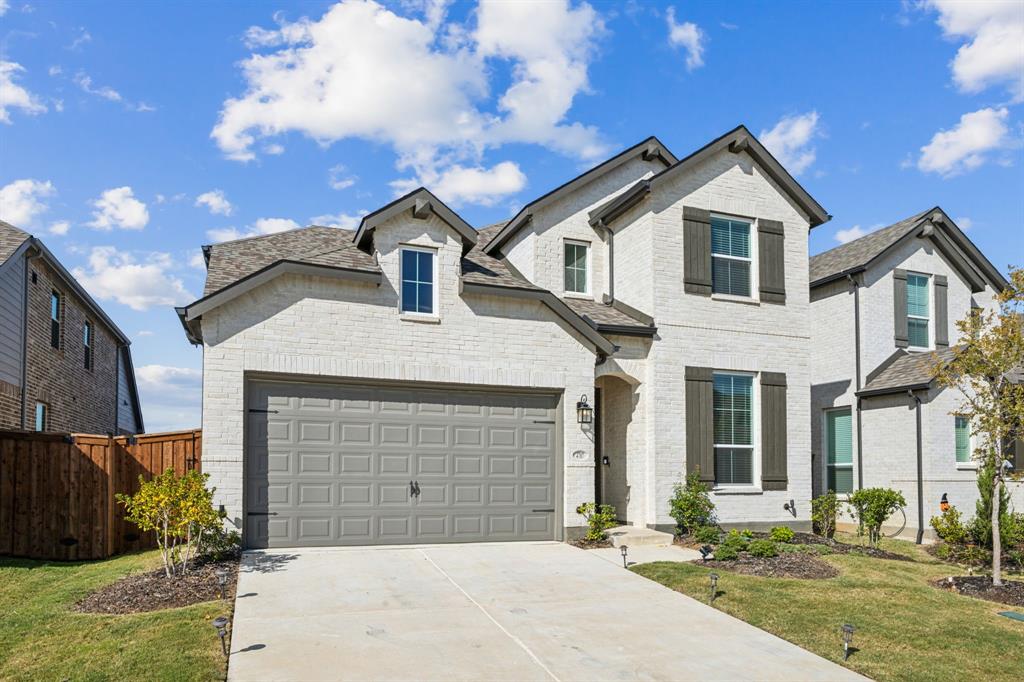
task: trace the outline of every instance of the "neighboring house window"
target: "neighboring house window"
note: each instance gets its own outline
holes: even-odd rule
[[[839,494],[847,494],[853,492],[853,473],[852,430],[851,409],[830,410],[826,412],[826,485],[827,489]]]
[[[907,273],[907,298],[908,336],[909,346],[917,348],[930,348],[929,329],[929,277],[926,275]]]
[[[972,462],[970,442],[970,424],[968,418],[963,416],[955,416],[955,456],[957,464],[966,463]]]
[[[564,289],[566,293],[590,294],[589,264],[589,256],[590,248],[588,243],[566,241],[564,247]]]
[[[92,326],[90,322],[84,322],[83,331],[84,369],[92,369],[93,361],[93,349]]]
[[[60,345],[61,331],[60,327],[61,323],[61,308],[62,302],[61,295],[55,291],[51,291],[51,344],[53,348],[59,349]]]
[[[404,247],[401,251],[401,312],[436,315],[436,292],[435,271],[436,251],[431,249]]]
[[[752,265],[751,242],[751,223],[736,219],[711,216],[712,286],[712,293],[751,297],[751,279]]]
[[[713,377],[713,423],[715,459],[715,482],[720,485],[752,485],[754,481],[753,414],[753,376],[715,373]]]
[[[47,414],[47,408],[45,404],[37,401],[35,411],[35,431],[41,432],[46,430]]]

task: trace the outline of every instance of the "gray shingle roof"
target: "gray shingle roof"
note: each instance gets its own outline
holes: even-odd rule
[[[482,248],[506,224],[502,222],[478,229],[479,237],[476,245],[463,257],[461,265],[463,280],[471,283],[518,288],[541,290],[540,288],[515,274],[504,262],[484,253]]]
[[[572,297],[563,297],[562,299],[569,308],[595,326],[631,327],[640,330],[651,330],[651,326],[611,305],[592,300]]]
[[[29,234],[0,219],[0,263],[5,262],[30,236]]]
[[[927,215],[936,209],[932,208],[825,252],[811,257],[809,265],[809,275],[811,287],[820,281],[839,274],[862,268],[908,233]]]
[[[380,271],[372,256],[358,249],[353,242],[353,231],[330,227],[313,226],[305,228],[222,243],[210,246],[208,269],[204,296],[208,296],[278,261],[289,260],[327,266],[374,272]]]
[[[910,353],[904,352],[894,359],[866,384],[860,393],[877,393],[894,392],[911,387],[929,385],[935,378],[934,370],[937,358],[946,361],[952,357],[952,349],[946,348],[934,352],[920,352]]]

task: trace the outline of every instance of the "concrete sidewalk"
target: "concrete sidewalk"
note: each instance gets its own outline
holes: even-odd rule
[[[505,543],[259,552],[245,554],[236,598],[229,680],[609,680],[829,680],[862,679],[850,671],[592,554],[561,543]]]

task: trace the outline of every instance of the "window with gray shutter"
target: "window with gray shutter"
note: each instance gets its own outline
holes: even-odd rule
[[[699,471],[701,480],[707,483],[714,483],[713,409],[713,379],[712,370],[707,368],[685,367],[686,469],[688,473]]]
[[[711,296],[711,237],[710,214],[708,210],[684,206],[684,292],[706,296]]]
[[[895,269],[893,273],[894,305],[894,338],[896,347],[905,348],[909,346],[907,311],[907,271],[902,269]]]
[[[759,247],[759,278],[760,300],[769,303],[785,303],[785,264],[784,241],[784,227],[782,222],[762,219],[758,221]]]
[[[786,377],[785,373],[761,372],[761,401],[762,489],[767,490],[785,490],[788,484],[787,469],[787,424]]]
[[[934,297],[935,343],[936,347],[948,347],[949,343],[948,332],[948,286],[947,277],[942,275],[934,275]]]

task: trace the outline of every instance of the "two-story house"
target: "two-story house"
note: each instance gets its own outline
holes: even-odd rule
[[[204,348],[204,466],[222,504],[250,547],[571,538],[584,523],[575,506],[594,499],[615,505],[623,522],[668,529],[671,488],[692,470],[710,483],[723,524],[809,524],[811,385],[807,231],[830,217],[742,125],[680,160],[655,138],[645,140],[526,205],[512,220],[477,231],[426,189],[417,190],[364,217],[356,231],[314,227],[203,247],[208,269],[204,298],[178,310],[188,338]]]
[[[136,434],[144,430],[128,339],[39,239],[0,220],[0,429],[93,433]]]
[[[903,535],[921,540],[944,495],[970,518],[978,495],[970,425],[956,413],[964,397],[935,383],[935,354],[942,355],[958,340],[957,321],[967,317],[972,308],[993,308],[993,295],[1007,285],[1005,278],[938,206],[810,258],[810,280],[812,359],[811,428],[815,494],[831,489],[843,496],[861,487],[890,487],[901,491],[907,502],[906,512],[890,519],[887,532],[903,531]],[[1020,483],[1009,484],[1018,508],[1024,508],[1024,489]],[[1024,466],[1024,456],[1015,453],[1016,466]]]

